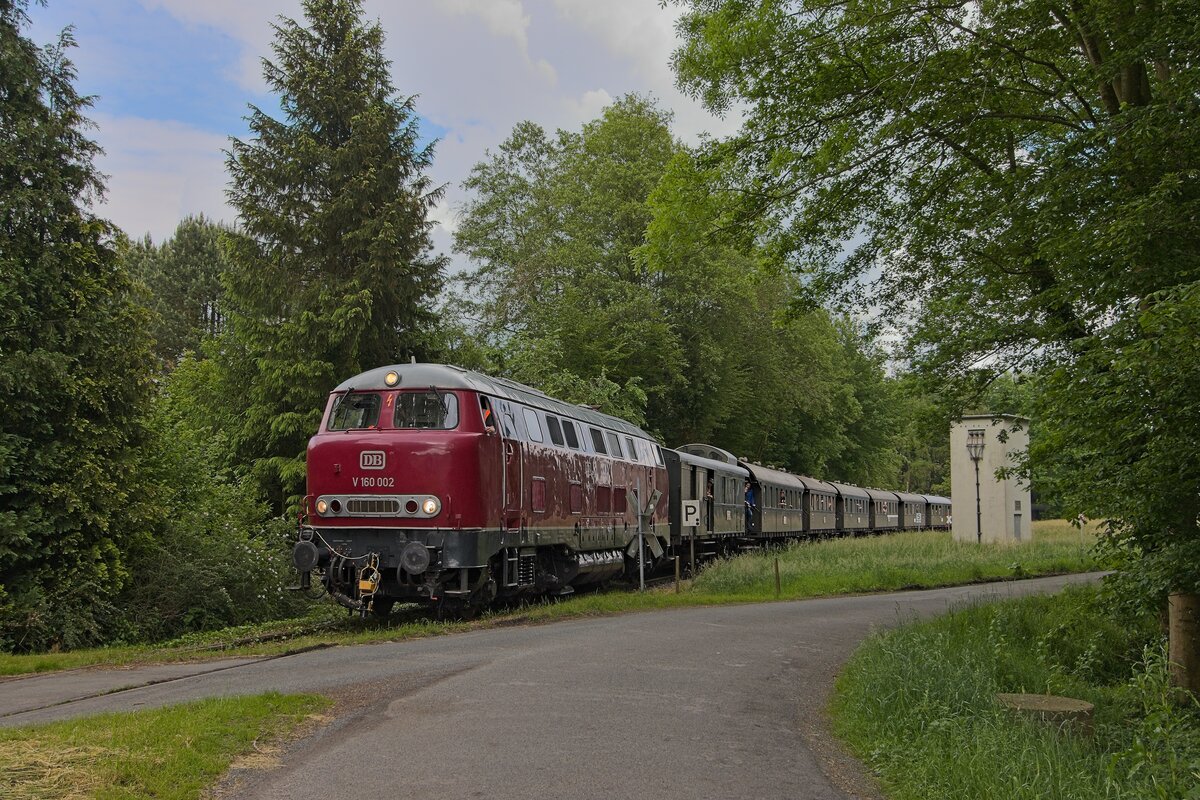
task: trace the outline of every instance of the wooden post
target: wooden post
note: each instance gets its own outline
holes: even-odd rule
[[[677,555],[674,560],[675,576],[675,591],[677,594],[681,592],[680,575],[680,557]]]
[[[1171,593],[1169,597],[1168,613],[1169,635],[1169,657],[1172,680],[1174,685],[1195,693],[1200,693],[1200,594],[1190,593]]]
[[[780,572],[779,559],[776,557],[774,561],[775,589],[775,593],[778,598],[781,594],[781,587]]]

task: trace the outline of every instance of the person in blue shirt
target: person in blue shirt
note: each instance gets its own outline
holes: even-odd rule
[[[753,512],[756,507],[755,502],[754,488],[750,481],[747,480],[744,485],[745,497],[745,509],[746,531],[748,534],[753,532]]]

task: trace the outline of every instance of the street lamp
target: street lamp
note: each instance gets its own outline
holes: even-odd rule
[[[973,429],[968,431],[967,442],[966,446],[970,457],[975,466],[977,513],[977,543],[981,543],[981,512],[980,489],[980,461],[982,457],[985,444],[985,431],[981,429]]]

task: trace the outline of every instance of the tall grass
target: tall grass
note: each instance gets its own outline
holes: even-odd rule
[[[1057,798],[1069,800],[1200,797],[1200,715],[1195,704],[1180,708],[1169,686],[1163,648],[1155,619],[1117,619],[1100,604],[1095,587],[1073,587],[1054,597],[1033,597],[965,609],[942,618],[876,636],[859,650],[839,680],[833,709],[837,731],[878,774],[894,800],[962,800],[966,798]],[[1064,731],[1019,718],[997,705],[997,692],[1055,693],[1095,703],[1094,735]]]
[[[780,551],[748,555],[711,565],[698,576],[693,589],[702,594],[764,600],[775,596],[775,559],[779,562],[781,598],[796,598],[848,593],[934,587],[983,581],[1088,571],[1101,567],[1090,553],[1095,542],[1094,530],[1081,531],[1062,521],[1035,522],[1033,540],[1014,544],[982,544],[954,541],[948,532],[925,532],[795,543]]]

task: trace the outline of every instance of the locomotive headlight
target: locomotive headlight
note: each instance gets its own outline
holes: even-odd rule
[[[318,513],[324,515],[328,510],[328,502],[324,499],[318,499],[315,506]]]
[[[439,500],[433,497],[425,499],[422,505],[422,511],[429,516],[435,516],[440,510],[441,505]]]
[[[389,387],[395,387],[399,382],[399,377],[398,373],[394,371],[390,371],[385,376],[385,384]]]

